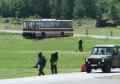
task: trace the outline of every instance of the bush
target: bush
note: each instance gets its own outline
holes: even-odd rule
[[[42,18],[38,15],[33,15],[35,16],[29,16],[28,20],[29,19],[40,19]]]

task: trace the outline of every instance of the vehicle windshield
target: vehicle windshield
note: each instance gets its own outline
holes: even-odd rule
[[[113,50],[113,48],[111,47],[94,47],[92,53],[92,55],[111,55]]]

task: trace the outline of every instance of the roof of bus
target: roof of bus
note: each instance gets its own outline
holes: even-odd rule
[[[38,19],[36,20],[23,20],[26,21],[73,21],[71,20],[62,20],[50,19]]]
[[[114,47],[119,46],[120,48],[120,44],[103,44],[101,45],[96,45],[93,47]]]

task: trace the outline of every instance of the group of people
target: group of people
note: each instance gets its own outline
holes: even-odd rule
[[[41,51],[39,54],[38,52],[38,60],[35,66],[33,67],[35,68],[39,68],[39,74],[37,75],[45,75],[44,70],[43,72],[45,65],[46,67],[46,60],[45,55],[44,57]],[[51,54],[50,62],[51,70],[52,75],[53,74],[57,74],[57,66],[58,56],[58,52],[55,52]],[[83,52],[83,41],[81,40],[79,40],[78,44],[79,42],[79,51],[82,52]]]
[[[41,75],[45,75],[44,70],[43,72],[45,65],[46,67],[46,60],[45,55],[44,57],[41,51],[39,54],[38,52],[38,60],[35,66],[33,67],[35,68],[39,68],[39,75],[38,73],[39,77]],[[51,70],[52,75],[53,74],[57,74],[57,66],[58,56],[58,52],[55,52],[51,54],[50,62]]]

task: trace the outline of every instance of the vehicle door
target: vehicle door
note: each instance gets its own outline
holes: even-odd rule
[[[118,47],[114,47],[116,48],[113,48],[112,57],[113,57],[112,61],[112,65],[115,67],[119,67],[120,65],[120,53],[118,51]]]
[[[118,48],[118,54],[119,66],[120,68],[120,45]]]

